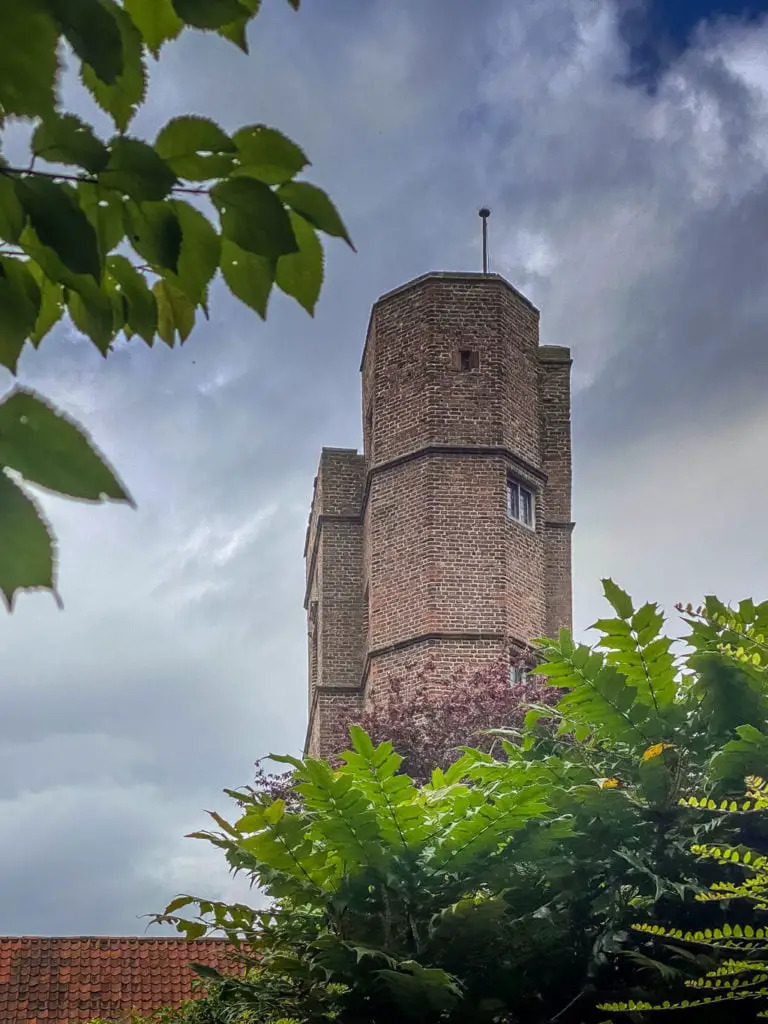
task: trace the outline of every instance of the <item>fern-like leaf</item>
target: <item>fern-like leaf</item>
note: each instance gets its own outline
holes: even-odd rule
[[[673,641],[661,633],[665,617],[656,604],[647,603],[635,611],[630,597],[609,580],[603,582],[606,599],[611,601],[618,614],[618,618],[599,620],[592,626],[602,634],[597,645],[607,651],[607,661],[621,672],[629,684],[636,688],[638,701],[652,706],[657,716],[674,702],[677,692],[677,668],[671,649]]]
[[[568,632],[563,630],[558,643],[540,641],[545,662],[536,668],[538,673],[546,677],[550,684],[567,691],[558,702],[556,711],[561,720],[558,734],[566,734],[584,726],[597,737],[608,737],[614,742],[624,743],[633,748],[644,749],[660,738],[658,728],[645,728],[651,709],[637,702],[637,687],[629,684],[625,676],[616,668],[608,663],[603,655],[585,645],[574,645]]]
[[[643,1001],[611,1002],[598,1004],[598,1009],[611,1012],[624,1013],[663,1011],[698,1008],[728,1001],[739,1001],[749,999],[763,998],[768,996],[768,987],[754,990],[737,991],[731,990],[724,991],[716,996],[709,996],[698,999],[682,999],[678,1001],[666,1000],[660,1003],[652,1003]]]
[[[354,749],[342,754],[343,766],[340,774],[352,776],[356,787],[364,793],[376,813],[381,841],[391,846],[413,847],[427,838],[430,832],[425,804],[418,799],[418,791],[408,776],[397,772],[404,758],[394,752],[391,741],[386,741],[374,748],[372,741],[362,728],[353,724],[350,729]]]

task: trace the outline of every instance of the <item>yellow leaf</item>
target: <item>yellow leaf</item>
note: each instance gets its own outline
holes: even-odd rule
[[[659,743],[653,745],[645,750],[642,756],[642,761],[648,761],[662,754],[665,749],[673,749],[675,745],[673,744]]]
[[[619,788],[621,785],[620,780],[613,778],[604,778],[595,780],[599,788],[604,789],[612,789]]]

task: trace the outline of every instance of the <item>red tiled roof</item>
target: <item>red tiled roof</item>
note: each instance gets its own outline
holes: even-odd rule
[[[231,948],[223,939],[210,938],[190,941],[182,938],[138,937],[0,937],[0,1024],[82,1024],[96,1017],[116,1019],[127,1010],[147,1014],[165,1005],[177,1005],[192,996],[191,982],[196,975],[188,964],[195,962],[207,965],[229,974],[239,973],[240,965],[229,959]]]

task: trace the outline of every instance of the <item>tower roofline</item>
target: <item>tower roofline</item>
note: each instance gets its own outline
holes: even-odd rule
[[[527,297],[502,276],[498,274],[486,274],[479,272],[451,272],[431,271],[417,277],[381,295],[372,306],[366,333],[366,340],[361,358],[360,371],[362,371],[365,358],[372,320],[377,307],[383,302],[394,296],[420,286],[430,280],[470,281],[475,282],[485,281],[489,282],[500,283],[511,292],[538,316],[540,311]]]

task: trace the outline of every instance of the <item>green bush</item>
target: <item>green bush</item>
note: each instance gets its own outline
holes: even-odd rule
[[[337,770],[318,760],[283,758],[295,771],[302,800],[291,807],[251,789],[227,791],[241,809],[234,824],[213,813],[220,831],[193,834],[220,847],[233,871],[245,871],[271,900],[266,910],[180,895],[155,920],[172,922],[191,939],[215,928],[227,935],[251,969],[247,978],[219,979],[218,999],[266,1024],[287,1016],[303,1022],[488,1021],[577,1024],[605,1019],[596,1006],[632,989],[650,997],[660,978],[636,957],[614,955],[631,948],[630,926],[676,919],[684,929],[698,929],[705,908],[692,898],[716,879],[689,853],[690,840],[728,845],[739,833],[729,815],[701,820],[679,801],[693,791],[718,801],[738,792],[746,774],[768,774],[768,683],[763,635],[768,633],[768,606],[745,602],[733,611],[714,599],[685,616],[692,632],[678,653],[663,632],[664,618],[653,604],[636,609],[623,591],[607,580],[604,587],[614,615],[595,624],[600,637],[593,647],[575,644],[568,633],[540,644],[543,676],[563,691],[556,705],[530,709],[524,727],[499,736],[504,758],[469,748],[447,771],[436,770],[429,785],[417,786],[399,771],[401,759],[388,742],[375,746],[360,728],[352,728],[352,747]],[[195,903],[196,919],[180,918],[177,911]]]

